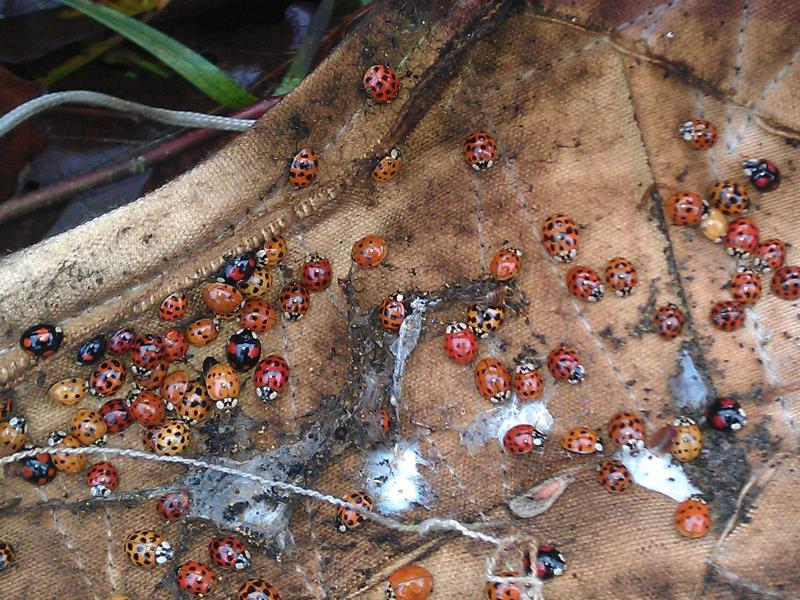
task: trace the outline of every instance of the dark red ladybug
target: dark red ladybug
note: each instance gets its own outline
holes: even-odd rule
[[[280,393],[288,382],[290,374],[290,369],[288,364],[285,359],[277,355],[269,355],[259,362],[253,376],[253,382],[256,387],[256,394],[263,401],[274,400]]]
[[[774,163],[765,159],[750,159],[743,162],[743,171],[750,179],[751,184],[758,190],[762,192],[769,192],[775,190],[780,186],[781,180],[780,171]]]
[[[39,453],[34,456],[24,458],[18,461],[19,473],[25,480],[40,486],[44,485],[52,481],[56,477],[57,471],[53,462],[50,454],[44,453]]]
[[[747,422],[746,414],[738,401],[730,398],[718,398],[711,403],[706,412],[706,416],[710,425],[714,428],[721,431],[736,431],[742,428]]]
[[[129,352],[132,348],[137,336],[135,330],[129,327],[123,327],[113,334],[110,339],[108,345],[108,352],[115,355],[119,355]]]
[[[261,356],[261,342],[255,333],[248,329],[240,329],[229,338],[226,348],[227,360],[230,365],[240,372],[248,371],[257,365]]]
[[[158,365],[162,357],[163,351],[163,339],[159,336],[151,334],[146,334],[135,339],[131,351],[131,368],[135,376],[143,378],[147,378],[151,375],[151,371]]]
[[[78,363],[82,365],[87,365],[94,364],[102,358],[106,351],[107,345],[105,336],[100,334],[95,337],[84,342],[78,349],[76,358]]]
[[[23,351],[34,358],[48,358],[57,352],[63,342],[64,336],[61,328],[48,324],[43,323],[34,325],[25,330],[20,338],[19,344]]]
[[[209,545],[209,552],[212,562],[220,567],[239,570],[249,568],[251,563],[251,556],[249,551],[243,543],[238,539],[232,536],[213,537]]]
[[[311,291],[320,292],[330,287],[333,279],[333,271],[331,261],[316,254],[313,254],[306,259],[301,268],[301,282]]]
[[[127,404],[124,400],[116,398],[107,401],[100,407],[99,412],[105,422],[108,433],[119,433],[124,431],[132,424],[133,420]]]
[[[247,252],[236,256],[227,262],[223,268],[217,281],[221,283],[225,283],[234,286],[241,282],[247,281],[252,275],[258,263],[257,259],[254,253]]]
[[[156,506],[157,511],[166,521],[176,521],[188,513],[191,508],[191,499],[187,490],[177,490],[177,491],[166,493],[158,498]]]

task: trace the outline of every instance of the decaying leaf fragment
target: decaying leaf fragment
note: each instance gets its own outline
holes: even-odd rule
[[[517,516],[524,518],[532,518],[547,511],[563,493],[571,482],[575,481],[572,475],[560,475],[549,478],[523,493],[512,498],[508,502],[510,510]]]

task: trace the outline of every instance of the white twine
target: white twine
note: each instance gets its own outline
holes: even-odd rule
[[[53,446],[49,447],[28,449],[0,459],[0,466],[41,454],[107,454],[165,463],[181,464],[190,467],[215,471],[254,481],[266,486],[352,510],[371,520],[391,529],[399,531],[427,535],[436,530],[455,531],[466,537],[484,542],[495,546],[495,552],[486,558],[485,577],[487,581],[495,583],[517,583],[527,587],[526,594],[530,600],[539,600],[543,598],[541,580],[534,574],[527,576],[501,577],[494,574],[499,555],[505,550],[520,541],[515,537],[500,538],[472,529],[454,519],[432,517],[415,524],[404,523],[395,519],[373,512],[361,506],[355,505],[336,497],[290,483],[266,478],[234,468],[212,463],[197,459],[178,456],[163,456],[132,449],[99,447],[58,448]]]

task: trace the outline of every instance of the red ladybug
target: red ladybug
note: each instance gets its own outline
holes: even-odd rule
[[[229,260],[224,266],[216,281],[230,285],[235,286],[248,280],[253,274],[258,262],[255,253],[247,252],[238,255]]]
[[[87,482],[92,496],[107,496],[118,486],[118,478],[116,470],[109,462],[98,462],[91,467],[87,474]]]
[[[646,436],[646,427],[644,422],[639,416],[634,413],[626,411],[622,411],[614,414],[609,420],[607,424],[607,431],[610,439],[618,446],[626,446],[630,448],[639,449],[644,447]]]
[[[89,391],[94,395],[98,395],[106,397],[114,394],[124,383],[126,379],[126,370],[124,365],[119,361],[115,359],[107,359],[98,365],[91,374],[89,380]]]
[[[614,459],[603,464],[600,469],[599,474],[599,478],[600,484],[604,486],[606,490],[616,493],[620,493],[626,491],[633,482],[630,472],[621,461]]]
[[[305,188],[313,183],[317,176],[319,171],[319,160],[314,150],[309,148],[303,148],[294,156],[291,162],[289,172],[289,181],[295,189],[300,189]]]
[[[152,391],[158,389],[161,385],[166,377],[169,367],[169,363],[165,360],[159,360],[147,377],[134,377],[133,386],[137,389]]]
[[[544,382],[533,364],[528,362],[519,364],[515,369],[514,378],[514,389],[518,399],[525,401],[535,400],[542,397],[544,389]]]
[[[289,380],[290,370],[288,363],[282,357],[275,355],[269,355],[258,363],[254,372],[253,378],[253,382],[256,388],[256,394],[263,401],[274,400],[285,387]]]
[[[679,504],[676,510],[674,517],[675,526],[680,535],[691,538],[699,538],[704,536],[708,533],[711,523],[711,516],[706,502],[700,498],[692,497]]]
[[[121,399],[111,399],[102,404],[99,410],[107,429],[108,433],[119,433],[125,431],[131,424],[133,420],[128,407],[125,401]]]
[[[136,339],[131,350],[131,368],[135,376],[146,378],[150,376],[152,369],[154,369],[162,358],[163,350],[163,341],[161,337],[153,334],[146,334]]]
[[[316,254],[312,254],[304,263],[301,268],[301,281],[303,285],[311,291],[319,292],[325,290],[330,287],[333,279],[333,269],[330,261]]]
[[[566,281],[568,289],[575,297],[590,302],[600,301],[604,295],[604,291],[602,283],[596,272],[587,266],[577,265],[570,268],[566,275]]]
[[[191,499],[187,490],[177,490],[179,491],[169,492],[159,497],[156,504],[156,508],[159,515],[167,521],[175,521],[180,519],[190,511],[191,507]]]
[[[752,218],[748,217],[739,217],[730,222],[726,236],[727,253],[741,259],[747,258],[756,250],[759,243],[759,230]]]
[[[159,308],[159,315],[161,319],[172,322],[179,320],[185,316],[188,310],[189,306],[187,297],[185,293],[173,293],[166,297],[162,302]]]
[[[241,372],[247,371],[256,366],[261,356],[261,343],[255,333],[247,329],[240,329],[229,338],[226,348],[226,352],[228,363],[236,369]]]
[[[706,417],[710,425],[715,429],[722,431],[737,431],[743,427],[747,422],[746,414],[739,402],[731,398],[718,398],[712,402],[706,411]]]
[[[533,425],[527,424],[519,424],[509,429],[505,434],[503,438],[503,445],[506,451],[511,454],[523,454],[530,453],[536,446],[542,446],[545,440],[545,436],[539,432]]]
[[[408,311],[403,294],[398,291],[385,298],[379,308],[378,313],[378,317],[381,324],[386,331],[393,333],[398,332],[404,320],[407,315]]]
[[[311,298],[308,289],[303,285],[295,281],[287,284],[280,293],[280,301],[281,309],[285,318],[290,321],[296,321],[303,317],[308,311],[311,305]]]
[[[723,331],[733,331],[739,329],[745,325],[745,318],[744,307],[739,302],[733,301],[721,301],[713,305],[710,312],[710,318],[713,325],[717,328]]]
[[[25,353],[35,358],[48,358],[57,352],[63,341],[64,337],[62,328],[47,324],[37,324],[26,329],[21,336],[19,342],[20,346]]]
[[[556,214],[547,218],[543,224],[542,231],[542,243],[549,255],[557,261],[566,262],[570,262],[576,257],[579,240],[579,230],[577,225],[573,219],[566,215],[560,214]]]
[[[513,247],[507,246],[498,251],[493,257],[489,267],[493,278],[497,281],[507,281],[513,279],[517,274],[521,267],[522,252],[518,249]]]
[[[584,367],[580,364],[577,353],[571,348],[562,345],[552,350],[549,354],[547,360],[548,369],[551,374],[556,380],[565,381],[571,384],[577,384],[581,382],[585,379],[586,375]]]
[[[754,254],[753,264],[760,272],[767,272],[779,269],[785,263],[786,251],[785,244],[779,239],[772,238],[759,243]]]
[[[731,292],[734,300],[746,306],[754,305],[760,298],[762,291],[762,286],[761,277],[751,269],[743,268],[736,272],[731,281]]]
[[[388,251],[387,243],[384,238],[376,235],[368,235],[356,241],[353,245],[351,254],[353,260],[359,267],[366,268],[372,268],[377,266],[382,263]]]
[[[239,314],[239,323],[242,328],[248,329],[258,334],[264,333],[270,330],[275,324],[277,320],[277,313],[267,301],[262,298],[251,298],[246,301]]]
[[[486,358],[479,361],[475,367],[475,384],[481,396],[490,401],[496,403],[506,400],[510,397],[511,380],[511,376],[506,367],[499,360],[492,358]]]
[[[678,192],[673,194],[666,199],[664,204],[666,216],[676,225],[689,226],[699,225],[709,214],[709,206],[706,200],[698,194],[691,192]]]
[[[400,88],[400,83],[398,78],[392,69],[388,64],[377,64],[368,68],[364,75],[362,84],[364,90],[371,99],[379,104],[385,104],[393,100],[399,92]]]
[[[466,323],[460,322],[455,322],[447,325],[444,338],[444,349],[449,358],[458,364],[467,364],[473,361],[477,354],[477,339],[474,333],[468,327]]]
[[[52,481],[56,476],[58,472],[53,462],[50,454],[44,453],[40,453],[33,456],[24,458],[18,461],[18,472],[25,480],[36,485],[42,486]]]
[[[170,363],[180,361],[186,356],[189,347],[189,343],[183,332],[178,329],[173,327],[165,331],[162,337],[163,345],[162,359]]]
[[[107,346],[105,336],[101,334],[84,342],[77,350],[76,359],[80,365],[87,365],[94,364],[102,358],[106,351]]]
[[[491,168],[497,157],[497,146],[496,139],[489,133],[485,131],[476,131],[465,140],[463,150],[466,162],[476,171],[482,171]]]
[[[209,545],[209,552],[212,562],[218,566],[230,569],[241,570],[249,568],[251,564],[251,556],[249,551],[243,543],[238,539],[232,536],[213,537]]]
[[[660,307],[655,312],[653,318],[653,325],[657,333],[664,339],[672,339],[681,334],[685,321],[685,316],[682,310],[675,305],[671,303]]]
[[[787,300],[794,300],[800,297],[800,267],[796,266],[783,266],[778,269],[773,276],[771,283],[772,290],[778,297]]]
[[[743,162],[743,171],[750,179],[751,183],[755,188],[763,193],[776,190],[780,186],[781,180],[780,172],[777,166],[771,161],[764,159],[750,159]]]
[[[205,564],[194,561],[187,561],[178,567],[176,574],[176,579],[179,589],[184,591],[193,596],[203,597],[211,592],[216,582],[216,576],[213,570]]]
[[[137,336],[135,330],[129,327],[123,327],[113,334],[109,340],[108,347],[108,352],[115,355],[119,355],[124,354],[130,351]]]
[[[615,257],[610,260],[607,265],[605,271],[605,280],[609,287],[619,296],[627,296],[632,293],[638,280],[638,275],[635,266],[627,259],[620,257]]]
[[[708,150],[715,142],[717,138],[717,127],[712,123],[704,119],[693,119],[683,123],[679,129],[679,135],[694,148],[700,150]]]
[[[133,395],[130,405],[130,414],[135,421],[144,427],[151,427],[162,424],[166,417],[166,409],[163,400],[150,391],[141,391],[140,393]]]

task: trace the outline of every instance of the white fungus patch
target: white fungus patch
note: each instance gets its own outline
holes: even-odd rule
[[[702,376],[696,368],[691,355],[683,349],[682,354],[678,361],[679,373],[669,378],[669,384],[675,404],[681,409],[697,413],[703,412],[706,406],[709,393],[708,387],[704,381]]]
[[[515,425],[524,424],[531,424],[541,433],[546,435],[551,430],[553,423],[553,416],[548,410],[544,401],[518,403],[516,395],[512,393],[512,400],[506,404],[477,413],[475,417],[461,432],[460,441],[467,449],[473,455],[491,439],[496,439],[502,448],[503,444],[503,437],[507,431]]]
[[[366,487],[368,493],[372,496],[379,511],[385,513],[394,513],[401,512],[420,504],[427,509],[433,494],[427,481],[419,471],[420,466],[431,468],[431,463],[421,456],[418,444],[400,441],[392,448],[377,449],[368,456],[365,465],[367,480]]]
[[[682,502],[695,494],[701,493],[699,489],[693,485],[681,466],[672,461],[671,455],[657,456],[647,449],[643,449],[633,454],[618,452],[613,457],[618,459],[628,468],[635,483],[649,489],[665,495],[678,502]]]

